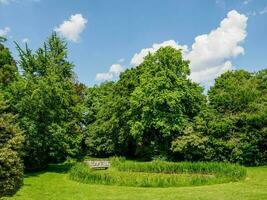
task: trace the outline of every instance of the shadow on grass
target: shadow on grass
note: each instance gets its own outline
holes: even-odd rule
[[[49,172],[56,173],[64,174],[68,173],[68,172],[74,164],[75,163],[62,163],[58,164],[50,164],[48,167],[41,171],[37,172],[26,173],[24,176],[25,178],[32,177],[36,176],[37,177],[42,174],[45,173]]]

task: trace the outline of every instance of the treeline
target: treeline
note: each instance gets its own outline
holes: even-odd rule
[[[215,80],[214,86],[205,94],[202,87],[187,78],[190,74],[189,61],[183,60],[181,52],[170,47],[161,48],[155,54],[149,54],[139,66],[127,70],[121,74],[119,80],[115,82],[106,82],[100,85],[88,88],[77,81],[73,69],[74,65],[68,60],[67,43],[54,34],[40,48],[34,51],[29,48],[21,48],[18,44],[19,60],[15,61],[12,57],[10,51],[4,46],[5,38],[0,38],[0,190],[0,196],[11,194],[22,184],[23,168],[27,171],[40,170],[45,168],[50,163],[62,162],[69,157],[80,158],[87,155],[102,157],[117,155],[146,160],[157,159],[165,160],[210,161],[228,161],[248,165],[258,165],[267,163],[267,69],[254,73],[241,70],[227,72]]]

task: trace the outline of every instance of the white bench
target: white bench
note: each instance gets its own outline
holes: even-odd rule
[[[110,163],[109,161],[84,161],[87,165],[93,169],[105,169],[109,168],[111,164]]]

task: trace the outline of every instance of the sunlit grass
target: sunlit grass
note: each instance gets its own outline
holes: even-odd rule
[[[194,187],[177,187],[159,188],[129,187],[94,184],[83,184],[69,179],[67,170],[70,167],[62,165],[54,165],[44,172],[27,174],[24,180],[24,185],[17,193],[14,197],[6,198],[8,200],[87,200],[151,200],[149,199],[158,200],[219,200],[267,200],[267,167],[259,167],[247,168],[247,176],[245,180],[237,182],[210,185]]]
[[[246,171],[244,167],[227,163],[203,162],[189,163],[191,162],[182,162],[178,163],[157,161],[149,162],[119,161],[112,161],[112,167],[107,170],[93,170],[83,163],[76,164],[71,170],[69,175],[70,179],[84,183],[112,185],[142,187],[170,187],[193,186],[206,185],[230,182],[238,181],[244,179],[246,175]]]

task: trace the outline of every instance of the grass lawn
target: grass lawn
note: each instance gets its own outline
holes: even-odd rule
[[[24,186],[19,190],[15,196],[4,199],[13,200],[66,200],[64,199],[73,200],[143,200],[166,200],[195,200],[207,200],[211,199],[218,200],[224,199],[229,200],[233,199],[234,200],[267,200],[267,166],[263,167],[259,167],[247,168],[247,172],[248,174],[246,180],[240,182],[221,184],[206,186],[162,188],[146,188],[130,187],[114,186],[96,185],[84,184],[69,180],[67,170],[64,166],[54,166],[44,172],[25,175]]]

